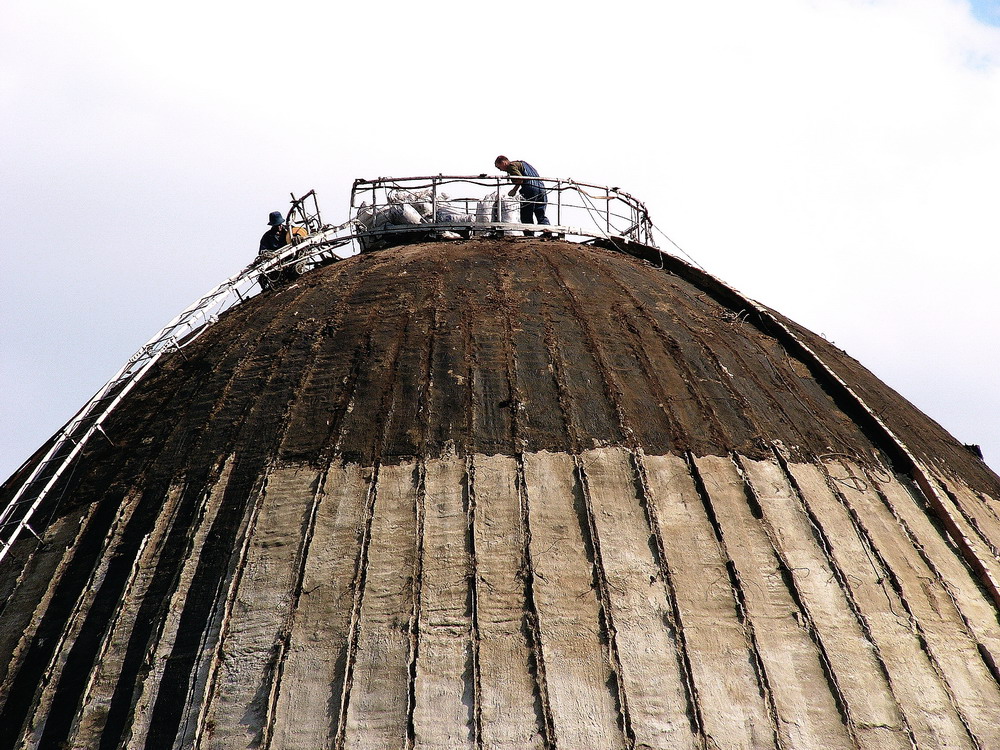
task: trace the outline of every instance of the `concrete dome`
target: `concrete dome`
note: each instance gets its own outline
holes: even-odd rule
[[[662,269],[627,254],[564,242],[518,239],[419,244],[353,257],[233,308],[202,337],[162,362],[112,415],[103,438],[89,445],[39,543],[23,538],[0,567],[0,747],[425,748],[1000,748],[999,479],[948,434],[839,349],[677,261]]]

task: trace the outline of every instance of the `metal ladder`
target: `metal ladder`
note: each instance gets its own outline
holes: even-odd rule
[[[42,540],[31,521],[43,508],[51,513],[56,507],[60,498],[53,497],[53,491],[91,438],[98,432],[110,441],[102,426],[112,411],[164,354],[182,348],[196,339],[215,322],[224,310],[239,304],[254,295],[260,277],[285,268],[323,259],[327,262],[341,259],[331,251],[352,242],[355,236],[339,234],[354,223],[350,221],[337,227],[324,227],[319,224],[318,208],[308,216],[303,209],[307,197],[316,198],[311,191],[298,200],[293,197],[293,212],[300,211],[307,230],[319,231],[296,244],[288,245],[269,256],[259,256],[254,262],[201,297],[172,320],[130,358],[127,362],[56,435],[51,446],[0,512],[0,563],[24,531]]]

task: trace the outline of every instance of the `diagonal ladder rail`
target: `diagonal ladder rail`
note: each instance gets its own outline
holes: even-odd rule
[[[353,222],[347,222],[311,237],[299,244],[286,246],[272,255],[260,257],[241,271],[215,287],[180,313],[134,354],[127,362],[58,433],[51,446],[0,513],[0,562],[5,557],[19,537],[26,531],[40,540],[40,536],[30,523],[88,442],[98,432],[104,433],[102,424],[121,401],[165,353],[178,350],[195,340],[217,320],[219,314],[253,296],[259,277],[298,263],[319,258],[352,241],[353,235],[341,236],[337,234]]]

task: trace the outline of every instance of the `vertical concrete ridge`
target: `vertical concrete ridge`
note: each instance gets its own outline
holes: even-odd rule
[[[539,715],[538,720],[546,748],[557,746],[551,699],[545,665],[545,658],[542,648],[538,606],[536,600],[536,576],[531,553],[532,546],[531,499],[528,494],[527,473],[524,453],[517,456],[515,484],[520,514],[520,526],[523,530],[524,537],[520,552],[521,565],[519,571],[523,571],[525,604],[525,618],[526,630],[529,636],[530,664],[536,684],[536,707]]]
[[[416,719],[417,703],[417,670],[421,647],[421,620],[423,609],[423,578],[426,549],[425,542],[426,514],[426,477],[427,467],[425,462],[417,461],[415,468],[415,485],[414,492],[415,514],[415,548],[409,608],[406,631],[408,644],[407,677],[406,748],[415,748],[417,741],[417,723]]]
[[[853,747],[853,742],[838,705],[839,696],[829,678],[829,670],[806,615],[801,608],[791,579],[773,547],[761,522],[763,513],[747,486],[733,457],[707,457],[696,460],[731,560],[737,572],[747,617],[754,625],[755,638],[768,678],[779,720],[779,734],[789,746]]]
[[[893,670],[884,653],[889,646],[881,640],[879,631],[872,623],[866,611],[865,602],[852,585],[852,572],[844,564],[837,552],[837,537],[834,529],[826,527],[810,502],[808,481],[784,457],[777,449],[774,457],[781,470],[782,481],[787,484],[798,504],[794,512],[807,522],[816,545],[822,553],[821,562],[825,569],[829,569],[831,578],[827,579],[826,585],[836,581],[835,597],[842,598],[847,610],[837,615],[846,619],[848,610],[854,622],[848,627],[858,627],[866,649],[860,653],[861,660],[866,660],[869,650],[872,662],[862,678],[877,681],[877,691],[884,692],[886,703],[880,707],[877,700],[872,707],[894,716],[893,722],[859,716],[849,705],[848,710],[853,712],[853,721],[865,731],[873,729],[906,733],[905,747],[917,746],[917,742],[892,675]],[[841,674],[839,678],[849,691],[855,691],[853,681],[848,685],[850,670],[839,667]],[[867,697],[862,693],[849,699],[867,708]],[[878,738],[877,742],[885,742],[885,738]],[[898,738],[889,741],[903,741]]]
[[[608,683],[618,707],[621,728],[629,745],[635,745],[636,739],[629,702],[629,692],[623,678],[622,661],[619,649],[619,637],[611,601],[610,585],[601,549],[601,540],[595,523],[593,503],[583,456],[574,456],[575,492],[583,535],[584,546],[592,560],[594,580],[598,603],[598,614],[602,631],[601,638],[606,643],[612,678]]]
[[[511,436],[514,454],[521,452],[527,448],[526,428],[522,423],[524,419],[523,413],[527,408],[525,396],[517,374],[519,365],[514,334],[514,326],[513,291],[509,272],[497,268],[497,288],[500,290],[503,302],[499,309],[502,325],[503,359],[507,388],[510,395],[508,405],[511,412]]]
[[[597,322],[583,311],[581,301],[565,277],[574,269],[558,266],[549,255],[546,260],[559,290],[564,294],[568,304],[568,309],[572,314],[582,334],[582,341],[589,355],[593,358],[594,370],[598,376],[603,393],[612,409],[617,421],[617,425],[626,444],[635,445],[637,441],[632,425],[624,418],[622,406],[623,393],[620,385],[612,374],[603,354],[601,346],[597,342],[593,327]]]
[[[271,747],[278,718],[278,701],[292,643],[292,635],[296,614],[300,608],[304,589],[309,552],[315,537],[317,516],[327,480],[328,467],[324,467],[318,474],[314,482],[312,499],[302,525],[299,548],[296,552],[294,578],[290,602],[278,634],[278,652],[275,658],[274,679],[272,680],[267,702],[267,716],[261,746]]]
[[[332,747],[339,749],[343,748],[347,725],[347,716],[356,662],[361,624],[361,609],[363,605],[366,586],[368,563],[375,507],[379,486],[379,465],[372,467],[372,474],[365,498],[358,554],[351,584],[349,588],[351,595],[351,614],[347,634],[347,641],[343,676],[340,681],[341,693],[338,697],[338,710],[333,725],[334,729]]]
[[[12,687],[12,683],[45,613],[56,594],[56,584],[62,579],[75,556],[76,549],[82,542],[84,529],[92,522],[96,507],[92,505],[58,518],[47,530],[45,546],[36,547],[28,558],[12,592],[3,604],[7,627],[0,629],[0,653],[4,657],[0,669],[0,702],[6,705]]]
[[[857,736],[855,723],[851,718],[844,691],[830,657],[828,650],[819,632],[817,622],[810,609],[809,602],[803,595],[801,586],[812,574],[814,568],[807,566],[797,567],[790,565],[774,525],[770,520],[765,505],[770,506],[772,498],[762,495],[762,484],[754,484],[748,473],[760,468],[747,462],[737,454],[730,456],[734,467],[741,480],[751,513],[759,520],[760,540],[766,540],[769,546],[768,556],[775,561],[774,571],[769,575],[780,577],[789,601],[796,608],[791,612],[798,624],[815,646],[817,660],[834,702],[845,726],[855,744],[860,744],[861,738]],[[817,565],[823,565],[819,560],[810,560]],[[803,541],[797,534],[796,543]],[[867,643],[860,646],[865,649]]]
[[[197,708],[187,716],[198,715],[198,723],[186,722],[184,714],[172,707],[160,708],[159,715],[156,708],[163,705],[162,695],[158,695],[153,710],[150,733],[147,737],[146,747],[151,749],[158,741],[153,731],[160,730],[163,739],[174,737],[175,747],[180,738],[179,729],[182,723],[188,723],[189,731],[193,730],[193,741],[200,745],[207,732],[211,743],[215,727],[211,717],[219,699],[225,700],[228,696],[216,687],[225,678],[219,674],[225,669],[226,645],[242,580],[247,571],[247,559],[251,553],[257,520],[263,507],[268,478],[265,474],[254,489],[251,502],[246,506],[235,539],[238,544],[231,559],[228,576],[222,581],[212,607],[218,623],[214,633],[207,627],[203,632],[203,652],[208,658],[204,659],[204,681],[197,679],[199,671],[194,664],[188,676],[188,690],[183,702]],[[175,710],[174,717],[165,718],[166,713],[171,708]],[[222,731],[237,729],[241,727],[228,725]]]
[[[379,469],[364,576],[364,596],[359,598],[353,665],[349,678],[345,682],[344,721],[335,748],[355,748],[402,747],[411,742],[412,680],[413,642],[411,638],[417,585],[418,528],[417,523],[419,464],[412,459],[396,464],[382,464]]]
[[[364,504],[364,515],[361,527],[360,549],[356,562],[353,579],[349,590],[352,596],[351,607],[343,671],[337,703],[338,712],[333,722],[332,747],[339,749],[344,747],[347,730],[347,723],[354,677],[357,662],[361,629],[361,612],[367,587],[367,577],[373,524],[375,515],[375,505],[379,489],[379,466],[375,465],[372,472],[372,477]]]
[[[585,519],[579,517],[578,503],[579,491],[573,455],[544,453],[525,455],[525,478],[531,533],[529,550],[535,584],[533,592],[555,743],[571,747],[595,747],[624,748],[627,744],[621,717],[616,681],[608,649],[606,621],[602,618],[600,597],[596,587],[593,557],[587,548]]]
[[[954,527],[976,559],[977,564],[968,566],[975,571],[979,566],[988,573],[989,580],[996,581],[1000,580],[1000,553],[997,545],[984,530],[994,525],[994,531],[999,530],[989,515],[978,513],[975,493],[964,487],[941,481],[933,475],[928,475],[927,481],[954,519]]]
[[[985,493],[973,490],[964,483],[949,478],[941,472],[935,472],[932,478],[936,485],[944,491],[960,511],[967,524],[974,530],[981,544],[988,548],[993,558],[1000,558],[1000,542],[995,541],[1000,537],[1000,517],[994,507],[997,503]]]
[[[215,727],[207,739],[208,746],[226,747],[241,743],[263,745],[267,742],[275,686],[284,656],[288,625],[292,616],[303,547],[319,478],[316,471],[308,467],[272,467],[262,489],[260,502],[248,530],[248,541],[234,592],[233,603],[219,638],[220,655],[215,675],[215,697],[210,704],[205,725]],[[257,728],[251,732],[244,730],[234,737],[228,733],[243,723]]]
[[[472,593],[472,560],[469,539],[466,461],[458,457],[447,457],[427,463],[424,477],[422,545],[419,584],[419,617],[415,618],[418,642],[415,649],[413,730],[415,747],[473,748],[476,744],[474,663]]]
[[[466,500],[466,517],[467,529],[466,542],[469,552],[469,569],[468,594],[470,625],[470,652],[472,691],[472,722],[471,735],[473,744],[477,749],[483,747],[483,693],[482,660],[480,644],[483,638],[481,623],[480,602],[480,588],[479,584],[482,579],[478,560],[479,554],[477,540],[477,520],[476,467],[474,457],[468,455],[465,459],[465,475],[463,481]]]
[[[615,665],[627,733],[635,745],[653,747],[694,747],[697,725],[676,622],[660,575],[661,567],[648,518],[643,507],[632,453],[622,448],[588,450],[577,461],[592,526],[596,561],[609,631],[612,660]]]
[[[680,672],[687,705],[687,713],[694,733],[699,736],[707,734],[699,690],[694,677],[685,628],[685,623],[668,554],[668,543],[664,538],[668,528],[668,522],[656,505],[656,493],[644,455],[640,449],[629,454],[635,476],[639,502],[651,535],[650,542],[658,574],[651,576],[651,585],[658,578],[662,581],[667,608],[664,612],[663,621],[675,635],[674,654]]]

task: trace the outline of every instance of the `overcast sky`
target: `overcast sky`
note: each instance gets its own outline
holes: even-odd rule
[[[981,444],[992,467],[1000,468],[1000,315],[998,311],[1000,163],[1000,2],[958,0],[766,0],[467,3],[220,2],[183,0],[158,4],[72,0],[5,0],[0,28],[0,205],[2,212],[0,294],[0,479],[10,474],[175,313],[252,260],[269,211],[286,209],[290,193],[317,189],[327,222],[346,220],[349,188],[355,177],[490,173],[497,152],[532,162],[544,175],[618,186],[646,202],[657,225],[707,271],[835,342],[964,442]]]

